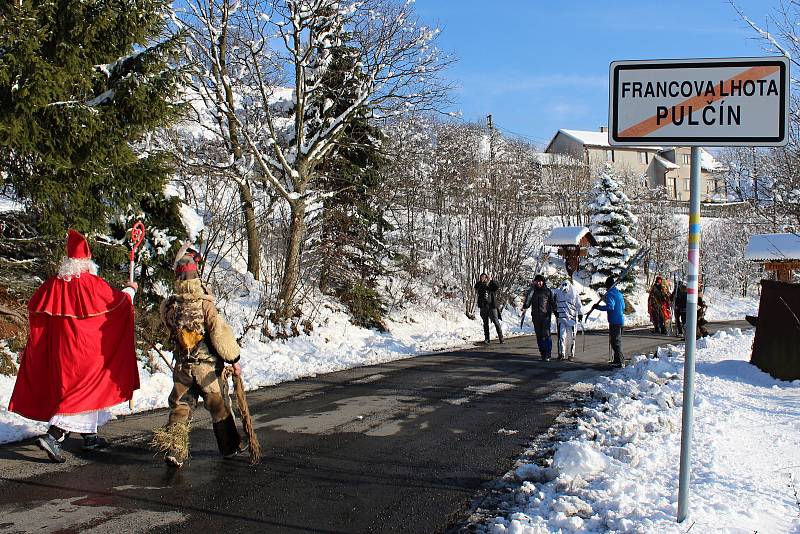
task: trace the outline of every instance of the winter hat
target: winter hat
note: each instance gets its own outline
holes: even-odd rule
[[[196,255],[190,252],[187,252],[175,262],[175,275],[178,280],[190,280],[199,278],[198,269],[198,264]]]
[[[534,279],[534,282],[539,281],[540,281],[544,282],[545,280],[544,276],[541,274],[537,274]]]
[[[66,247],[67,257],[71,259],[88,259],[92,257],[88,244],[84,236],[76,231],[69,229],[67,235],[67,243]]]
[[[605,282],[605,286],[607,289],[612,288],[610,287],[614,285],[614,278],[610,276],[608,276]]]
[[[191,243],[187,241],[182,245],[177,254],[173,266],[176,278],[179,280],[187,280],[199,278],[198,269],[198,265],[203,261],[202,257],[198,252],[191,248]]]

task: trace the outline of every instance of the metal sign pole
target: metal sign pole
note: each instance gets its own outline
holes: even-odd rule
[[[785,56],[776,57],[615,61],[611,63],[609,73],[609,146],[614,147],[668,146],[679,147],[691,146],[690,208],[688,248],[688,273],[684,387],[677,520],[682,523],[687,517],[689,488],[694,392],[700,245],[700,174],[701,146],[787,146],[789,139],[791,60]]]
[[[683,397],[680,460],[678,505],[677,522],[684,522],[688,513],[688,503],[693,415],[696,341],[697,331],[697,312],[699,279],[700,237],[700,147],[691,147],[690,204],[688,249],[687,312],[685,328],[685,359]]]

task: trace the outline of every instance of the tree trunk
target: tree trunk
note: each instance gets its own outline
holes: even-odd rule
[[[283,277],[278,297],[279,303],[279,314],[285,318],[290,315],[294,304],[294,299],[300,275],[300,257],[306,231],[305,220],[305,212],[306,206],[304,200],[299,199],[290,202],[291,216],[287,249]]]
[[[242,211],[244,216],[247,242],[247,269],[252,275],[255,280],[260,280],[260,241],[259,239],[252,193],[250,186],[245,182],[238,184]]]

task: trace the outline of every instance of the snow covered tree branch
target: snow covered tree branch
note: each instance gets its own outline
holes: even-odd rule
[[[300,258],[306,233],[305,220],[307,207],[317,200],[313,186],[317,168],[339,143],[347,127],[367,110],[373,115],[384,116],[437,107],[443,103],[449,88],[439,76],[449,63],[434,46],[438,31],[422,25],[413,14],[411,3],[392,0],[219,0],[194,0],[179,24],[192,28],[194,48],[202,58],[196,71],[200,95],[212,109],[235,162],[245,158],[245,150],[255,167],[248,168],[252,178],[272,189],[287,202],[290,212],[290,231],[280,297],[282,312],[290,313],[300,274]]]

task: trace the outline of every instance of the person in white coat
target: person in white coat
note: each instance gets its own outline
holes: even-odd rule
[[[577,291],[569,280],[564,280],[561,284],[554,292],[554,297],[558,320],[558,330],[559,334],[558,345],[558,359],[562,361],[565,357],[571,361],[574,359],[575,351],[575,342],[577,323],[582,317],[582,309],[580,299]]]

